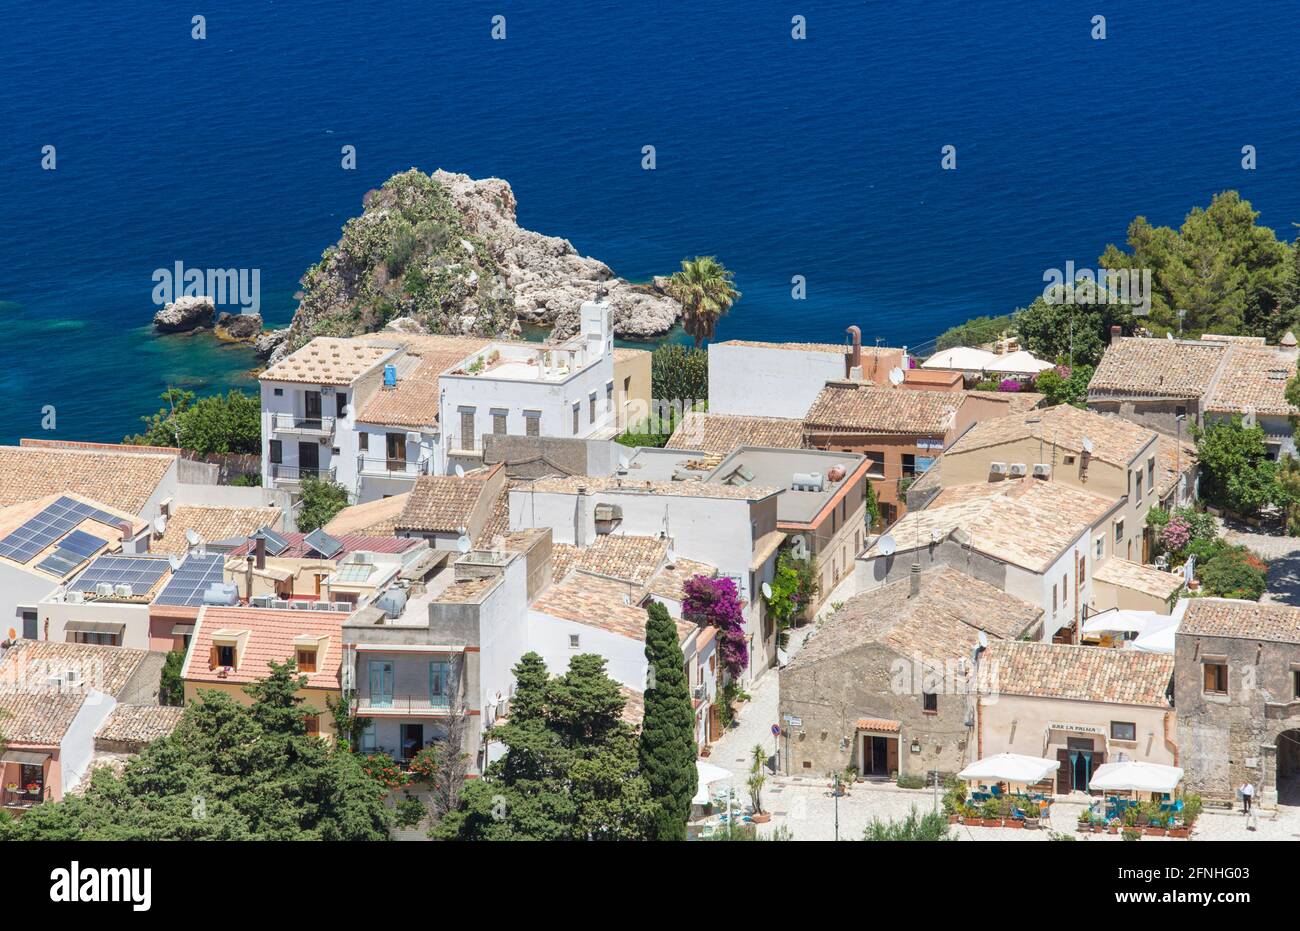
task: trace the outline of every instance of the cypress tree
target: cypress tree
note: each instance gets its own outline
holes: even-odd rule
[[[676,625],[661,602],[652,602],[647,611],[645,652],[653,678],[647,683],[644,700],[644,715],[639,744],[640,771],[650,785],[651,795],[659,810],[656,822],[656,838],[662,840],[684,840],[691,800],[697,789],[696,751],[694,739],[694,714],[684,668],[684,657],[677,639]]]

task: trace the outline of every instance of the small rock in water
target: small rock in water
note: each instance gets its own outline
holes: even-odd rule
[[[170,333],[184,332],[211,326],[215,312],[214,302],[205,295],[181,298],[166,305],[155,314],[153,321],[155,327],[159,332]]]

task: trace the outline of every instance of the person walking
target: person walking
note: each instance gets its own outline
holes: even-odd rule
[[[1241,785],[1240,790],[1243,800],[1243,810],[1245,814],[1249,815],[1251,811],[1252,800],[1254,792],[1254,787],[1248,780]]]

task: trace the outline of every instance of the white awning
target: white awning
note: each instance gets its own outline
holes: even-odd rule
[[[935,353],[922,364],[922,369],[942,369],[947,370],[982,371],[991,366],[998,358],[995,354],[986,350],[969,347],[955,347]]]
[[[1161,622],[1153,623],[1131,643],[1132,648],[1146,652],[1162,653],[1172,655],[1175,649],[1175,636],[1181,624],[1181,618],[1163,618]]]
[[[1047,778],[1057,771],[1060,765],[1057,760],[1010,753],[1001,753],[975,762],[957,774],[961,780],[993,782],[1004,781],[1010,783],[1031,784],[1039,782]]]
[[[733,777],[731,772],[708,762],[696,760],[698,790],[692,800],[692,804],[699,805],[707,804],[711,797],[709,785]]]
[[[1054,367],[1053,363],[1038,359],[1026,350],[1020,350],[1005,356],[997,357],[986,366],[986,370],[993,373],[1019,375],[1034,375],[1040,372]]]
[[[1106,611],[1094,615],[1084,622],[1081,629],[1083,633],[1122,632],[1134,632],[1140,634],[1155,622],[1169,619],[1168,615],[1160,615],[1153,611],[1119,609]]]
[[[1135,761],[1102,764],[1095,772],[1089,783],[1089,789],[1100,791],[1113,791],[1126,790],[1157,793],[1172,793],[1183,778],[1184,770],[1178,767]]]

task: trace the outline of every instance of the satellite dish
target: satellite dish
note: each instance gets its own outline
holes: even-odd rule
[[[462,534],[457,541],[457,548],[461,553],[465,553],[469,551],[471,547],[471,542],[467,535]]]
[[[939,542],[942,537],[941,531],[937,528],[931,530],[930,536],[932,542]]]
[[[201,544],[202,539],[197,532],[192,529],[188,529],[185,534],[186,541],[189,546],[195,547]]]
[[[889,556],[894,554],[896,550],[896,540],[889,534],[885,534],[877,540],[877,548],[880,554],[884,556]]]
[[[165,533],[167,520],[166,516],[160,514],[154,519],[153,526],[156,534],[161,535]]]
[[[894,367],[889,373],[889,381],[895,386],[902,384],[905,379],[905,373],[900,367]]]
[[[183,561],[181,558],[173,554],[168,556],[169,565],[173,572],[177,571],[181,568]]]
[[[1093,443],[1090,438],[1084,437],[1082,440],[1082,444],[1083,452],[1089,455],[1093,454]]]
[[[763,596],[767,599],[771,599],[772,595],[772,588],[768,582],[763,582],[761,587]]]
[[[977,636],[978,645],[982,648],[987,648],[988,644],[988,639],[985,630],[979,630]]]
[[[459,478],[463,478],[465,474],[465,471],[462,465],[457,464],[455,467],[455,475]]]

